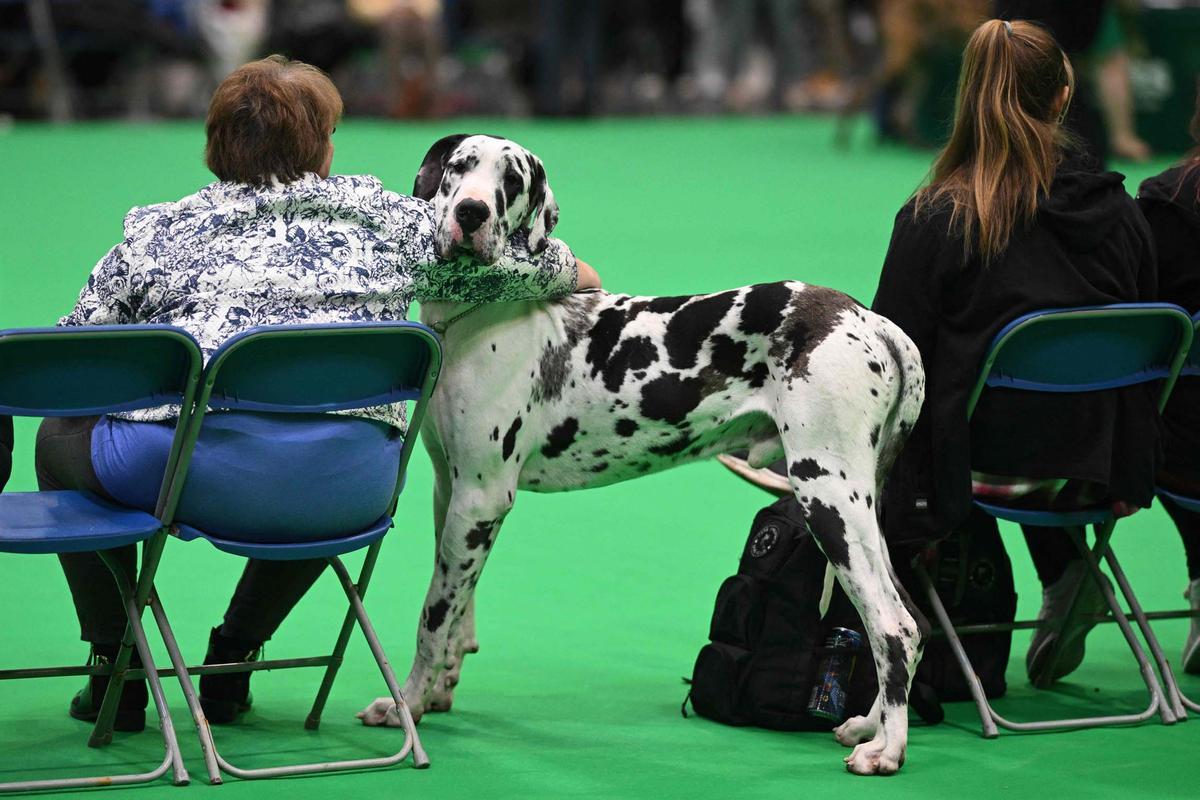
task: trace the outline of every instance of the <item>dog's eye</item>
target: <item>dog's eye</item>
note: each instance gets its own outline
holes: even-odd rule
[[[452,173],[462,175],[466,170],[466,163],[461,161],[459,162],[453,162],[448,165],[448,171]]]

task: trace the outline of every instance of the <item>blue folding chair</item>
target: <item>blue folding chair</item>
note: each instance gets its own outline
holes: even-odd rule
[[[1194,336],[1187,358],[1180,372],[1180,377],[1200,377],[1200,336]],[[1160,487],[1155,490],[1160,499],[1164,498],[1193,513],[1200,513],[1200,497],[1192,497],[1169,491]],[[1200,704],[1192,700],[1179,689],[1172,673],[1166,678],[1168,693],[1173,692],[1184,706],[1193,711],[1200,712]],[[1190,609],[1176,612],[1156,612],[1145,615],[1150,619],[1162,619],[1191,618],[1196,617],[1196,612]],[[1191,318],[1195,329],[1200,333],[1200,311]]]
[[[1180,307],[1162,303],[1139,303],[1034,312],[1014,320],[1001,330],[991,344],[967,408],[969,418],[987,387],[1053,393],[1105,391],[1150,382],[1162,381],[1158,407],[1162,411],[1194,338],[1192,321]],[[1099,566],[1098,558],[1106,559],[1168,685],[1173,685],[1169,665],[1109,544],[1116,521],[1108,504],[1070,512],[1018,509],[976,500],[975,505],[997,519],[1044,527],[1093,526],[1096,541],[1090,550],[1082,536],[1073,538],[1138,663],[1152,701],[1142,713],[1020,723],[1005,719],[991,707],[959,638],[960,633],[984,633],[1053,626],[1060,634],[1073,622],[1074,610],[1063,619],[965,626],[956,631],[928,574],[918,567],[918,575],[977,705],[985,738],[997,737],[997,725],[1015,731],[1040,731],[1139,723],[1158,713],[1166,725],[1186,716],[1177,693],[1165,692]],[[1051,671],[1058,654],[1053,652],[1047,672]]]
[[[160,723],[166,753],[161,764],[150,772],[84,778],[0,783],[0,791],[24,791],[142,783],[156,780],[171,768],[176,785],[189,782],[141,620],[171,521],[170,482],[181,450],[201,372],[202,355],[196,343],[184,330],[160,325],[33,329],[0,331],[0,414],[18,416],[82,416],[176,404],[182,408],[154,514],[119,507],[83,490],[0,494],[0,551],[21,554],[49,554],[96,551],[113,575],[125,605],[128,624],[119,655],[111,665],[0,670],[0,680],[60,676],[110,674],[110,681],[89,744],[95,748],[109,743],[123,681],[128,677],[148,679]],[[142,567],[136,576],[127,575],[109,550],[142,542]],[[133,647],[141,658],[143,669],[129,668]]]
[[[191,455],[207,415],[216,412],[308,413],[341,411],[409,401],[415,402],[401,451],[395,488],[387,512],[365,530],[331,531],[329,538],[293,543],[267,544],[220,537],[184,524],[175,527],[184,540],[203,539],[223,551],[242,556],[271,560],[325,558],[336,574],[351,605],[331,656],[188,667],[184,662],[157,593],[151,592],[149,601],[199,731],[210,783],[221,783],[221,772],[245,779],[391,766],[402,762],[411,753],[418,769],[430,764],[393,671],[375,633],[362,603],[386,532],[392,527],[395,509],[419,429],[441,365],[440,343],[433,331],[415,322],[389,322],[257,327],[231,338],[213,355],[203,375],[202,387],[172,482],[172,497],[176,500],[185,493]],[[304,726],[316,730],[355,621],[362,630],[392,696],[405,732],[403,747],[393,756],[243,770],[229,763],[218,751],[189,676],[323,665],[326,674]],[[364,548],[368,549],[358,582],[352,580],[339,555]]]

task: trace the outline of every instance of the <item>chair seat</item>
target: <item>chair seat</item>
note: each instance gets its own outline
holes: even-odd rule
[[[1021,524],[1042,527],[1059,527],[1093,525],[1103,523],[1112,519],[1112,510],[1108,506],[1077,510],[1058,511],[1054,510],[1022,509],[988,503],[975,499],[974,504],[992,517]]]
[[[1159,497],[1168,499],[1188,511],[1195,512],[1200,512],[1200,498],[1173,493],[1158,487],[1155,492]]]
[[[236,541],[222,538],[208,534],[193,527],[182,524],[175,526],[179,538],[186,541],[197,539],[206,540],[218,549],[236,555],[267,560],[296,560],[328,557],[342,554],[366,547],[382,537],[394,525],[391,516],[385,514],[363,532],[346,537],[289,543],[269,543]]]
[[[83,552],[109,549],[146,540],[160,530],[161,524],[154,516],[142,511],[113,504],[87,491],[49,491],[0,494],[0,552],[32,554]]]

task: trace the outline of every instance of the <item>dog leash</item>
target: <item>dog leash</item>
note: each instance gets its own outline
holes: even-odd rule
[[[440,336],[445,336],[448,328],[452,325],[465,317],[482,308],[483,303],[478,303],[446,320],[432,324],[430,327]]]

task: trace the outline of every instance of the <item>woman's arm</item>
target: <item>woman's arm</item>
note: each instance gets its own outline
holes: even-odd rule
[[[544,250],[536,255],[528,249],[525,232],[517,232],[510,240],[500,258],[492,265],[481,265],[464,256],[449,260],[436,260],[419,267],[414,276],[416,280],[415,295],[417,300],[447,300],[467,302],[490,302],[556,298],[569,294],[581,288],[579,264],[568,247],[559,240],[549,239]],[[588,279],[587,272],[595,273],[585,266],[584,279]]]
[[[939,248],[928,231],[935,223],[931,220],[916,221],[909,204],[897,214],[892,236],[882,269],[878,286],[871,309],[897,324],[913,341],[927,366],[932,362],[935,349],[941,287],[935,275],[935,266]]]
[[[139,283],[135,286],[135,281],[131,276],[129,253],[130,241],[126,240],[112,248],[106,256],[96,265],[83,289],[73,310],[59,321],[59,325],[71,326],[132,323],[137,321],[136,313],[145,288]]]
[[[445,260],[436,257],[434,245],[435,226],[431,205],[425,201],[384,190],[380,194],[383,212],[389,218],[394,240],[399,243],[401,260],[411,265],[415,299],[420,300],[443,300],[469,302],[486,302],[552,298],[566,295],[583,288],[599,288],[599,278],[591,267],[578,261],[564,242],[549,238],[544,250],[534,254],[528,247],[527,232],[519,231],[511,236],[500,258],[492,265],[481,265],[466,256]]]

